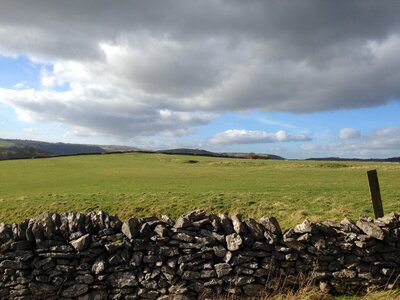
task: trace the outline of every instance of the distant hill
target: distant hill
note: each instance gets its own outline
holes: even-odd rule
[[[67,155],[88,154],[134,151],[139,149],[133,147],[121,146],[109,146],[89,145],[81,144],[59,143],[53,143],[28,140],[6,139],[0,139],[0,159],[4,160],[5,159],[32,158]]]
[[[324,157],[320,158],[309,158],[305,160],[322,161],[348,161],[367,162],[400,162],[400,157],[396,157],[381,159],[373,158],[367,159],[353,158],[349,158],[331,157]]]
[[[286,159],[280,156],[271,154],[249,153],[222,153],[223,155],[228,157],[243,158],[263,159],[282,160]]]
[[[189,155],[206,156],[215,157],[238,158],[264,159],[268,159],[281,160],[285,158],[276,155],[268,154],[245,153],[222,153],[212,152],[205,150],[199,149],[181,148],[177,148],[179,149],[160,150],[156,152],[166,154],[185,155]]]
[[[165,154],[187,155],[206,156],[218,157],[222,157],[225,156],[220,153],[216,153],[205,150],[197,149],[183,148],[179,148],[177,149],[161,150],[155,152]]]
[[[138,152],[157,153],[180,155],[207,156],[212,157],[240,158],[263,159],[285,159],[279,156],[270,154],[240,153],[220,153],[199,149],[182,148],[153,151],[145,151],[138,148],[128,146],[108,145],[92,145],[82,144],[60,143],[54,143],[29,140],[7,139],[0,139],[0,160],[11,159],[48,157],[87,154],[93,154],[110,153],[138,151]]]

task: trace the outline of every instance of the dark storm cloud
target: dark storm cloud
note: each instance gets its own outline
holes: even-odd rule
[[[99,133],[121,135],[122,128],[136,128],[136,134],[152,134],[166,124],[160,111],[169,111],[170,125],[165,125],[166,131],[173,134],[182,134],[182,127],[192,129],[213,119],[215,113],[253,109],[270,111],[311,112],[378,105],[400,98],[400,17],[400,1],[219,1],[215,0],[189,1],[108,1],[104,0],[66,1],[45,0],[28,1],[3,0],[0,4],[0,55],[26,55],[35,61],[53,65],[53,69],[43,73],[43,88],[32,93],[26,99],[27,92],[0,90],[0,99],[16,108],[21,116],[26,115],[38,120],[64,120],[69,124],[86,128]],[[71,86],[70,91],[56,92],[57,83]],[[119,126],[107,129],[99,122],[108,122],[110,118]],[[137,118],[146,106],[146,129],[142,127],[143,121]],[[54,104],[67,105],[69,109],[60,109]],[[187,114],[206,116],[198,119]],[[49,98],[47,89],[55,89]],[[96,113],[101,117],[92,119]],[[32,106],[32,101],[41,105]]]

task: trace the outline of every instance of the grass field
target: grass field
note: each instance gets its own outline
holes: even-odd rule
[[[6,141],[4,141],[0,140],[0,148],[5,148],[14,146],[14,144],[10,142]]]
[[[400,164],[392,163],[373,163],[249,160],[133,153],[129,154],[98,155],[7,161],[0,161],[0,220],[4,222],[14,222],[49,211],[60,212],[73,210],[84,211],[103,209],[113,214],[117,214],[123,219],[133,214],[139,216],[169,214],[174,217],[186,211],[197,208],[212,212],[242,213],[245,217],[249,216],[257,218],[264,215],[275,215],[283,227],[291,226],[307,218],[311,220],[341,219],[345,217],[357,218],[361,213],[373,216],[366,171],[370,169],[377,169],[380,181],[384,211],[400,211]],[[195,159],[198,163],[187,163]]]

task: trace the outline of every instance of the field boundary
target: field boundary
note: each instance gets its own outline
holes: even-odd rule
[[[325,292],[336,293],[359,293],[371,288],[393,288],[399,285],[400,229],[399,216],[393,213],[379,219],[361,218],[356,222],[346,219],[341,222],[310,223],[308,219],[283,233],[275,217],[264,217],[257,221],[253,219],[242,220],[240,215],[210,214],[197,210],[186,213],[175,221],[167,216],[159,218],[149,217],[138,219],[133,217],[124,222],[104,212],[49,214],[17,224],[0,224],[0,299],[23,297],[31,299],[88,297],[92,299],[125,298],[167,299],[172,295],[179,295],[180,299],[200,299],[211,295],[254,296],[274,292],[278,289],[298,289],[304,284],[316,286]]]

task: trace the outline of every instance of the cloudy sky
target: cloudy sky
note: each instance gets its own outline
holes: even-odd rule
[[[289,158],[302,158],[314,156],[375,157],[400,156],[400,0],[374,1],[311,1],[171,0],[156,1],[62,0],[0,0],[0,137],[69,142],[130,145],[148,149],[181,147],[202,148],[215,151],[235,151],[273,153]]]

